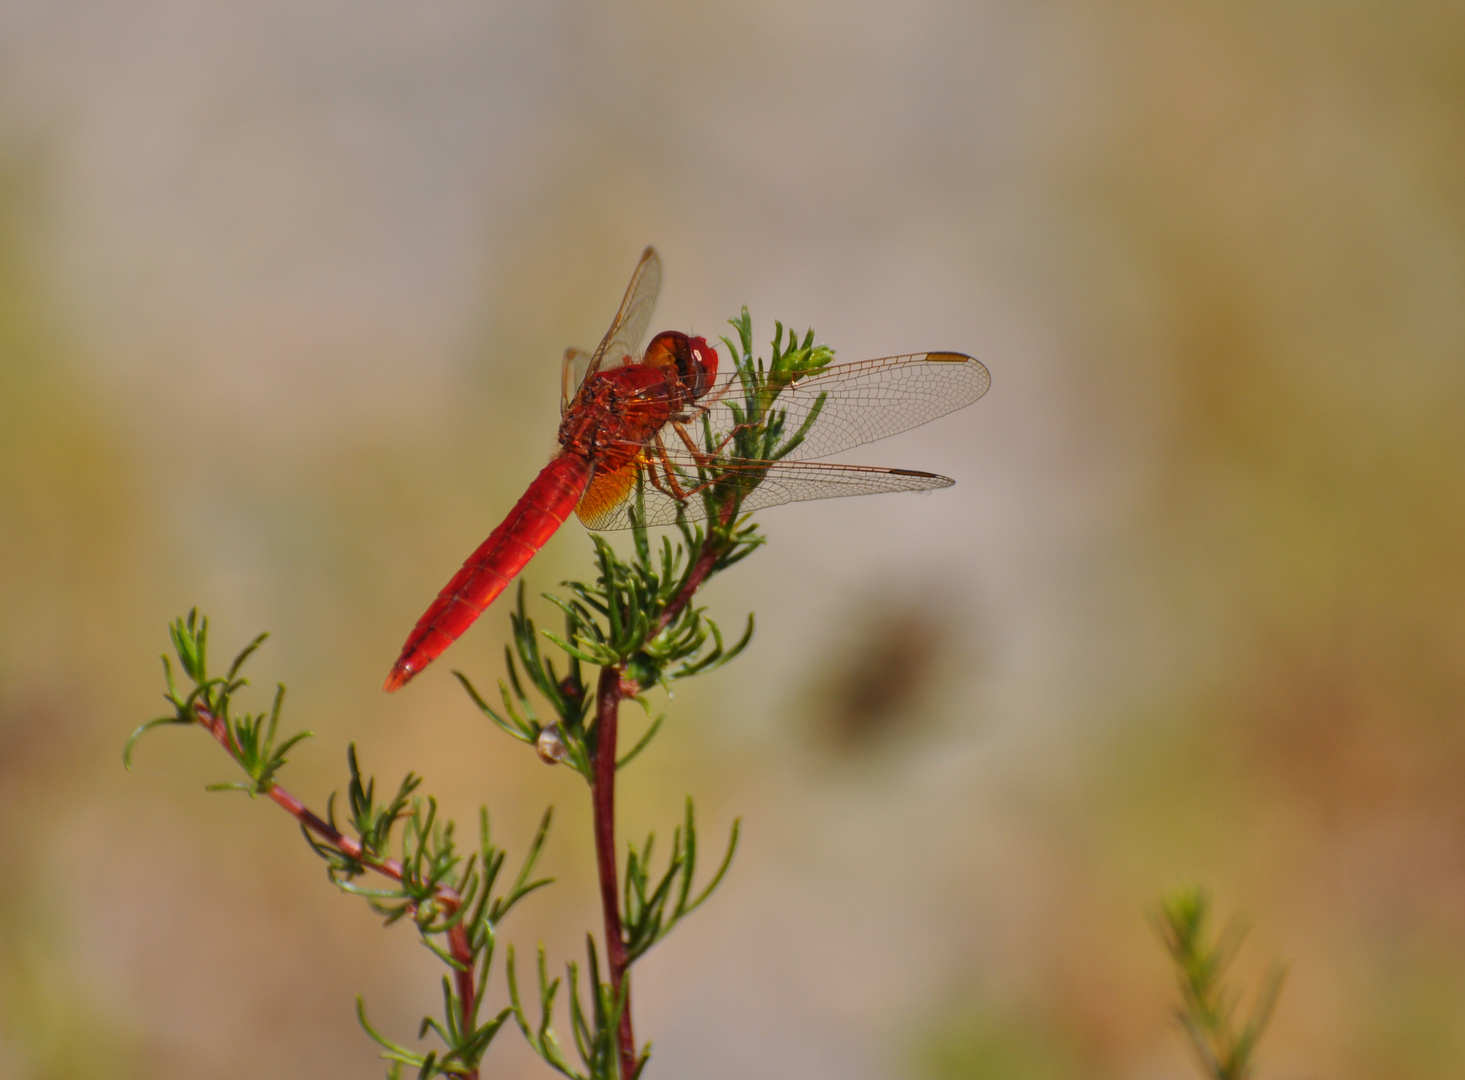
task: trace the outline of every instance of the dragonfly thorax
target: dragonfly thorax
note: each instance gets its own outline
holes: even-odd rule
[[[593,374],[587,379],[563,419],[559,431],[559,441],[564,451],[593,460],[601,470],[619,468],[634,458],[669,420],[680,411],[686,396],[676,370],[634,364]]]
[[[669,421],[685,418],[693,402],[707,392],[717,373],[717,353],[703,337],[694,338],[675,330],[658,333],[646,347],[642,360],[589,374],[563,417],[558,438],[565,451],[594,461],[601,471],[619,469],[640,455]]]

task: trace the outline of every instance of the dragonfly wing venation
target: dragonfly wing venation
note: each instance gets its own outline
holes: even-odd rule
[[[580,349],[572,347],[565,350],[562,365],[562,387],[561,410],[562,415],[567,411],[589,369],[593,354]]]
[[[660,467],[650,455],[624,500],[614,506],[603,506],[594,520],[581,519],[590,528],[601,530],[631,528],[639,521],[648,526],[674,525],[678,520],[703,521],[722,503],[721,495],[734,485],[745,488],[739,513],[800,501],[891,492],[932,490],[951,486],[955,481],[943,476],[919,471],[815,462],[790,462],[728,463],[714,475],[718,485],[688,496],[684,501],[670,494],[658,470],[659,487],[649,474]],[[679,459],[674,462],[683,491],[689,491],[699,481],[689,461]]]
[[[814,417],[802,442],[783,456],[787,461],[818,459],[908,430],[976,402],[990,387],[990,374],[981,362],[963,353],[935,352],[882,358],[847,364],[835,364],[781,390],[773,410],[783,412],[782,432],[785,439],[797,432],[810,417]],[[716,443],[733,430],[745,408],[745,391],[734,372],[728,374],[696,405],[690,429],[702,437],[704,413]],[[774,453],[776,446],[761,453]]]
[[[662,276],[662,264],[654,247],[648,246],[643,253],[629,284],[621,305],[608,331],[595,351],[588,370],[593,371],[622,364],[628,358],[634,360],[638,355],[638,349],[648,329],[660,289]]]
[[[634,495],[639,475],[639,462],[635,458],[618,470],[597,470],[575,509],[577,516],[585,527],[594,530],[629,527],[629,519],[622,525],[609,523],[617,520],[617,515],[625,512],[627,501]]]

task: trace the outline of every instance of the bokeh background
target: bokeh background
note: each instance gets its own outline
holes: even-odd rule
[[[710,334],[747,302],[766,341],[775,318],[816,329],[846,360],[933,347],[974,352],[993,370],[993,390],[976,407],[848,458],[941,471],[959,482],[937,495],[807,504],[764,514],[770,545],[707,592],[725,625],[757,612],[756,644],[737,665],[678,689],[665,734],[623,782],[626,833],[674,824],[685,792],[696,793],[708,844],[742,814],[745,845],[721,894],[637,969],[638,1033],[656,1043],[649,1077],[951,1080],[1187,1077],[1193,1067],[1169,1017],[1175,991],[1145,917],[1166,887],[1197,880],[1254,927],[1241,975],[1283,956],[1293,968],[1263,1059],[1264,1078],[1445,1078],[1465,1074],[1465,8],[1457,3],[973,3],[528,3],[0,1],[0,893],[0,1077],[362,1077],[382,1070],[353,1016],[358,992],[382,1028],[406,1038],[439,1001],[435,960],[332,889],[289,821],[268,804],[202,791],[231,770],[204,735],[167,729],[141,744],[132,775],[118,761],[125,733],[157,712],[166,621],[195,605],[209,612],[220,653],[269,628],[255,681],[288,683],[287,720],[315,731],[284,779],[313,804],[343,786],[348,742],[387,783],[412,768],[463,822],[487,803],[503,843],[520,852],[545,803],[560,809],[548,863],[561,882],[514,916],[507,937],[567,959],[597,922],[583,787],[486,725],[451,681],[454,665],[492,684],[508,619],[491,612],[440,666],[393,698],[377,689],[411,622],[552,452],[561,350],[598,341],[642,245],[658,243],[668,269],[657,324]],[[527,572],[531,591],[586,572],[588,540],[571,524]],[[547,1076],[506,1031],[485,1076]]]

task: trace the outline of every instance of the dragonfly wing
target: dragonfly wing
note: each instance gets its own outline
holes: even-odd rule
[[[580,518],[588,527],[600,530],[630,528],[639,522],[649,526],[674,525],[679,520],[698,521],[717,513],[729,494],[742,488],[741,513],[792,502],[890,492],[932,490],[952,486],[952,479],[931,473],[891,468],[811,462],[728,462],[712,476],[700,480],[688,460],[679,461],[667,455],[686,499],[676,497],[667,483],[659,455],[648,455],[640,467],[628,466],[630,483],[621,477],[619,501],[598,506],[594,519],[587,519],[582,500]],[[713,482],[699,492],[692,490],[709,479]]]
[[[647,246],[634,272],[620,307],[610,327],[591,359],[587,372],[617,366],[636,358],[642,341],[646,334],[659,292],[662,276],[662,264],[654,247]]]
[[[589,370],[592,354],[580,349],[572,347],[565,351],[562,364],[562,388],[561,411],[563,415],[567,410]]]
[[[583,525],[592,530],[601,530],[631,527],[632,521],[626,516],[628,500],[638,484],[639,466],[635,460],[620,469],[611,471],[596,471],[590,483],[576,508],[576,513]]]
[[[807,424],[801,442],[780,456],[790,461],[819,458],[903,432],[976,402],[990,387],[990,374],[981,362],[963,353],[927,352],[830,366],[782,389],[777,398],[772,415],[782,412],[782,438],[774,445],[759,449],[758,456],[771,457]],[[749,395],[735,372],[723,377],[700,401],[696,410],[706,415],[715,444],[732,432],[745,414]],[[690,427],[698,431],[703,427],[700,415]]]

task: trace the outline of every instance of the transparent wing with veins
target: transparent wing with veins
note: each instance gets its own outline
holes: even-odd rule
[[[780,456],[788,460],[817,459],[906,431],[966,406],[981,398],[990,386],[990,373],[976,358],[953,352],[928,352],[831,365],[779,391],[770,414],[783,414],[782,432],[791,437],[807,425],[803,440]],[[702,399],[713,435],[731,433],[737,423],[734,407],[743,405],[748,397],[735,371]]]
[[[572,347],[565,350],[562,365],[562,385],[561,412],[562,416],[566,413],[589,369],[592,354],[580,349]]]
[[[783,413],[782,431],[790,437],[808,423],[808,430],[799,444],[780,455],[780,459],[803,460],[820,458],[904,432],[971,404],[987,393],[991,375],[981,362],[963,353],[929,352],[875,359],[849,364],[833,364],[780,390],[770,413]],[[746,413],[748,395],[737,371],[722,374],[693,409],[697,428],[702,428],[704,414],[713,434],[721,440],[738,426],[737,409]]]
[[[720,462],[714,469],[699,471],[685,453],[661,458],[654,451],[648,453],[630,481],[627,497],[615,505],[587,506],[583,502],[577,513],[585,527],[595,530],[625,529],[637,525],[662,526],[684,521],[699,521],[717,515],[730,489],[737,487],[742,495],[739,514],[796,501],[891,492],[932,490],[951,486],[955,481],[937,474],[898,469],[813,462]],[[665,478],[665,463],[669,459],[681,490],[676,493]]]
[[[781,389],[768,413],[770,432],[748,457],[748,438],[739,439],[740,416],[747,417],[754,398],[736,371],[723,375],[682,420],[665,426],[654,443],[638,448],[635,478],[627,474],[619,485],[605,484],[601,490],[622,490],[626,497],[612,506],[605,500],[581,508],[582,522],[594,529],[631,527],[638,517],[649,525],[704,518],[713,513],[733,486],[741,488],[743,511],[795,501],[890,491],[927,490],[952,484],[946,477],[908,470],[808,462],[907,430],[973,403],[988,390],[991,375],[979,361],[962,353],[932,352],[832,365]]]
[[[662,264],[654,247],[648,246],[643,252],[612,324],[597,348],[587,359],[584,351],[572,348],[566,351],[562,369],[562,412],[566,410],[586,378],[603,367],[610,368],[638,359],[640,347],[648,329],[658,296],[662,278]]]

